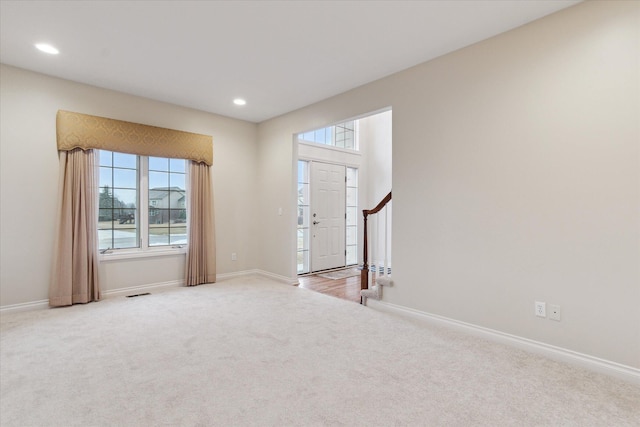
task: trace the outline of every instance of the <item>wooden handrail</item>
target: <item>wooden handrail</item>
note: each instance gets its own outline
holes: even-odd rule
[[[376,207],[370,210],[363,210],[363,213],[365,217],[372,214],[375,214],[381,210],[392,198],[392,192],[389,192],[381,201]]]
[[[363,210],[364,227],[363,231],[364,235],[363,254],[363,266],[361,272],[361,289],[368,289],[368,275],[369,271],[368,258],[368,253],[367,220],[368,215],[376,214],[377,213],[386,206],[386,205],[392,198],[392,192],[389,192],[380,202],[376,207],[370,210]]]

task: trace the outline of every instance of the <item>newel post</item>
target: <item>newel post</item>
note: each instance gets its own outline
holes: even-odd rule
[[[368,275],[369,271],[368,260],[368,251],[367,234],[368,236],[367,227],[367,222],[368,210],[363,210],[364,227],[363,229],[364,237],[363,250],[364,248],[363,259],[363,266],[361,272],[361,289],[368,289]]]

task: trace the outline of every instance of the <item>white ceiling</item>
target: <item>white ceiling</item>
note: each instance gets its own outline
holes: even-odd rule
[[[321,100],[519,26],[579,2],[559,0],[381,1],[2,1],[0,5],[0,62],[62,78],[254,122],[260,122]],[[37,51],[33,44],[48,41],[60,50],[60,55],[50,56]],[[234,97],[245,97],[247,105],[239,108],[231,103]]]

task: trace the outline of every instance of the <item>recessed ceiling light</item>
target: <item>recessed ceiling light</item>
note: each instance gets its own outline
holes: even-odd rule
[[[35,44],[35,47],[41,51],[50,54],[58,54],[59,52],[60,51],[51,45],[44,43],[37,43],[39,44]]]
[[[233,102],[235,105],[242,106],[246,104],[246,102],[245,100],[240,98],[237,98],[233,100]]]

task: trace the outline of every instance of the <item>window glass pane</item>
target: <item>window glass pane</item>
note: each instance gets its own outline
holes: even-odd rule
[[[353,134],[352,132],[346,136],[344,144],[344,147],[348,149],[353,149],[354,147],[354,143]]]
[[[307,206],[299,206],[298,209],[298,218],[297,223],[299,227],[309,227],[309,207]]]
[[[309,182],[308,177],[308,164],[310,164],[306,161],[298,161],[298,183],[307,183]]]
[[[356,227],[352,226],[350,226],[346,228],[346,244],[349,245],[353,245],[357,244],[357,231]]]
[[[169,227],[153,227],[149,229],[149,246],[169,245]]]
[[[174,245],[183,244],[187,244],[187,231],[186,227],[171,227],[170,232],[170,244]]]
[[[325,130],[324,128],[315,131],[315,136],[314,141],[320,143],[326,143],[325,138]]]
[[[349,206],[357,206],[357,188],[349,188],[349,186],[346,190],[346,205]]]
[[[111,248],[112,246],[112,230],[113,229],[110,228],[106,229],[98,229],[98,236],[99,248],[100,250],[105,249]],[[109,221],[109,225],[111,224]]]
[[[165,188],[169,188],[169,174],[165,172],[155,172],[149,171],[149,189]]]
[[[350,187],[357,187],[358,185],[357,169],[353,168],[347,168],[346,173],[347,171],[347,186]]]
[[[167,158],[149,157],[149,170],[159,171],[163,171],[168,172],[169,170],[169,159]]]
[[[136,223],[136,209],[123,209],[117,208],[119,209],[113,209],[113,219],[116,224],[116,228],[131,228],[128,226]],[[126,227],[117,227],[120,225],[124,225]]]
[[[301,274],[309,272],[309,251],[298,251],[297,254],[297,274]]]
[[[356,253],[357,247],[355,246],[347,246],[346,251],[347,251],[346,256],[346,264],[348,265],[352,265],[357,264],[357,251]]]
[[[309,231],[310,230],[301,228],[297,230],[297,246],[298,250],[308,249],[309,245],[308,243],[309,241]]]
[[[137,168],[137,156],[132,154],[128,154],[115,152],[113,154],[113,166],[116,167],[135,169]]]
[[[112,187],[112,168],[103,167],[99,167],[99,185],[101,188],[105,186]]]
[[[102,166],[112,166],[112,152],[110,151],[103,150],[99,150],[99,165]]]
[[[169,194],[169,205],[168,207],[173,209],[180,208],[184,208],[185,206],[185,193],[181,191],[170,191]]]
[[[133,189],[113,189],[113,208],[133,208],[137,207],[137,190]]]
[[[118,249],[139,247],[138,243],[139,241],[138,236],[137,229],[133,228],[113,228],[113,243],[109,246],[112,248],[118,248]]]
[[[309,203],[309,184],[298,184],[298,204],[301,205],[308,205]]]
[[[351,225],[356,224],[357,224],[358,219],[357,214],[357,208],[355,207],[348,207],[346,208],[347,212],[347,224]]]
[[[184,224],[186,227],[187,219],[187,213],[186,209],[178,209],[176,210],[171,210],[171,219],[173,224]]]
[[[135,189],[137,186],[137,171],[130,169],[113,169],[113,187]]]
[[[170,171],[173,172],[178,172],[185,173],[186,171],[186,160],[182,159],[171,159],[169,160],[170,164]]]
[[[186,190],[185,179],[185,174],[177,173],[170,173],[169,176],[169,186],[174,189],[177,188],[182,190]]]
[[[98,219],[99,225],[98,223],[98,228],[111,228],[112,226],[111,222],[114,218],[113,211],[112,209],[106,209],[101,208],[99,211]]]
[[[162,224],[165,226],[167,226],[170,220],[170,209],[161,209],[149,207],[149,221],[150,227],[155,224]]]

